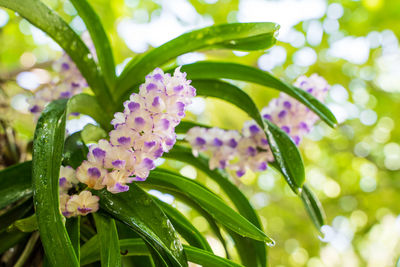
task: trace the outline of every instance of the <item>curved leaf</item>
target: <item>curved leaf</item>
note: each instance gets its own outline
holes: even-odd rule
[[[36,216],[35,214],[32,215],[26,218],[15,221],[7,230],[10,231],[17,229],[22,232],[32,232],[38,230],[38,226]]]
[[[75,253],[79,262],[80,258],[80,216],[76,217],[74,217],[66,219],[65,226],[70,237],[72,245],[73,245]]]
[[[0,234],[0,254],[4,253],[7,250],[28,237],[28,233],[20,232],[10,232],[12,233],[7,232],[3,232],[1,233]]]
[[[215,255],[207,251],[197,248],[191,246],[183,245],[184,249],[189,261],[198,264],[202,266],[219,266],[240,267],[240,265],[231,261]],[[149,252],[144,242],[138,238],[133,239],[124,239],[120,240],[120,250],[126,252],[126,256],[137,255],[149,255]],[[98,252],[96,253],[95,247],[99,248],[98,247],[98,243],[95,236],[92,242],[92,239],[87,242],[82,249],[82,265],[90,264],[98,260],[100,256]],[[90,242],[89,246],[87,244]]]
[[[320,231],[321,227],[326,224],[325,221],[326,218],[325,213],[321,204],[318,198],[317,197],[306,184],[304,184],[302,190],[301,194],[301,198],[306,209],[310,217],[316,228]]]
[[[22,200],[14,206],[6,211],[2,211],[0,217],[0,232],[1,232],[5,231],[7,227],[11,225],[12,223],[26,215],[31,210],[33,206],[32,200],[31,198],[27,198],[23,200]]]
[[[176,209],[170,205],[154,197],[155,202],[159,205],[167,216],[171,221],[174,227],[185,240],[191,245],[210,252],[212,253],[212,249],[205,238],[192,224],[188,219]]]
[[[71,0],[71,2],[77,10],[78,14],[83,20],[89,32],[95,46],[99,64],[106,82],[109,87],[112,90],[114,87],[116,77],[115,72],[115,65],[112,52],[110,43],[108,39],[105,31],[97,14],[86,0]]]
[[[273,45],[276,41],[275,34],[279,28],[278,24],[265,22],[263,23],[240,23],[224,24],[208,27],[183,34],[157,48],[156,48],[129,62],[117,81],[118,95],[120,101],[122,96],[126,95],[133,86],[140,83],[150,71],[157,67],[159,67],[178,56],[188,52],[206,48],[224,48],[238,50],[252,50],[265,49]]]
[[[183,133],[181,134],[187,133],[188,130],[194,127],[198,127],[209,128],[211,127],[209,126],[195,122],[189,121],[182,121],[176,126],[175,131],[177,133]]]
[[[305,105],[312,110],[325,122],[333,128],[337,122],[335,117],[329,109],[322,103],[310,94],[308,92],[286,83],[276,78],[268,73],[253,67],[235,63],[212,62],[204,61],[202,62],[198,62],[182,66],[181,71],[186,72],[189,79],[197,80],[198,79],[219,79],[223,78],[228,79],[244,81],[258,84],[279,90],[294,98]]]
[[[64,51],[71,57],[93,91],[104,109],[110,111],[114,107],[113,102],[113,98],[106,85],[103,78],[97,69],[97,66],[89,50],[80,38],[61,17],[39,0],[31,0],[27,1],[23,0],[0,0],[0,6],[6,7],[18,13],[24,18],[37,27],[46,33],[63,48]]]
[[[247,113],[251,117],[260,125],[263,125],[262,118],[258,109],[252,99],[242,90],[236,86],[229,83],[217,80],[193,80],[191,84],[196,88],[197,95],[202,96],[206,96],[215,97],[224,100],[233,104],[241,109]]]
[[[66,166],[70,166],[75,169],[79,167],[81,164],[84,159],[85,161],[88,151],[88,149],[83,142],[82,138],[81,137],[81,132],[76,132],[66,138],[64,147],[63,158],[63,165]]]
[[[68,106],[68,113],[81,113],[87,115],[91,117],[105,130],[111,130],[112,126],[110,122],[112,119],[112,114],[109,112],[104,112],[104,108],[100,107],[99,103],[97,101],[96,97],[87,94],[81,93],[82,94],[75,95],[69,99]]]
[[[115,218],[126,224],[141,236],[147,243],[151,245],[170,266],[187,266],[185,255],[183,253],[180,241],[171,223],[158,206],[154,202],[151,196],[138,187],[135,183],[131,183],[129,191],[117,194],[113,194],[105,190],[92,192],[100,197],[100,204],[101,208]]]
[[[98,242],[100,243],[101,265],[105,267],[109,266],[110,267],[116,267],[121,266],[121,261],[119,243],[118,235],[116,226],[115,221],[111,218],[107,216],[102,215],[98,213],[93,214],[95,220],[97,232],[98,232]]]
[[[22,163],[12,166],[0,171],[0,196],[1,194],[0,203],[0,210],[4,208],[10,204],[18,200],[32,195],[32,186],[31,188],[32,174],[31,172],[32,168],[32,164],[31,160],[26,162]]]
[[[174,159],[191,165],[202,171],[210,178],[216,182],[227,195],[235,206],[240,214],[261,230],[262,226],[256,212],[246,197],[229,179],[229,178],[225,172],[218,170],[209,170],[208,159],[200,155],[196,159],[193,155],[190,149],[176,144],[170,152],[163,155],[166,158]],[[266,248],[265,243],[246,238],[242,238],[243,240],[236,238],[235,243],[240,242],[244,244],[242,249],[247,249],[248,252],[240,256],[248,258],[248,260],[242,259],[247,267],[249,263],[257,259],[259,264],[262,266],[266,266],[267,259],[266,254]]]
[[[274,156],[275,161],[286,181],[293,191],[297,194],[299,193],[300,189],[304,182],[305,178],[305,172],[303,162],[299,151],[297,147],[291,138],[282,130],[278,127],[267,120],[264,120],[265,124],[265,132],[272,152]]]
[[[34,196],[34,202],[41,240],[47,257],[52,266],[79,266],[72,244],[65,227],[59,209],[59,185],[58,180],[64,141],[67,99],[62,99],[54,101],[47,105],[40,118],[37,124],[33,144],[33,149],[32,180]]]
[[[226,205],[224,201],[206,188],[192,180],[171,172],[160,169],[157,169],[152,171],[147,179],[143,184],[154,185],[167,188],[168,189],[182,192],[191,198],[209,213],[220,223],[232,230],[243,236],[247,236],[256,240],[272,243],[273,242],[266,234],[256,227],[246,219]]]

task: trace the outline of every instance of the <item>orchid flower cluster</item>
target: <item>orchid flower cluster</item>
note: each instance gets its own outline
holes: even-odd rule
[[[61,166],[60,171],[59,185],[60,209],[61,213],[67,218],[80,215],[86,216],[89,213],[98,211],[99,205],[98,203],[99,199],[97,196],[93,196],[91,192],[86,190],[83,191],[79,194],[75,194],[71,196],[68,193],[69,190],[77,187],[79,181],[76,176],[75,170],[69,166]]]
[[[59,74],[59,75],[43,87],[36,91],[32,97],[28,99],[29,111],[37,117],[38,117],[46,105],[52,101],[58,99],[73,97],[71,96],[81,93],[88,85],[86,81],[75,64],[69,56],[64,52],[63,56],[52,64],[53,70]],[[82,39],[89,49],[92,55],[96,60],[97,56],[93,43],[88,32],[82,33]]]
[[[266,170],[268,162],[274,161],[274,159],[264,132],[255,121],[247,121],[244,125],[241,133],[233,130],[224,130],[217,128],[209,128],[195,127],[190,129],[187,134],[186,139],[192,146],[193,155],[198,156],[199,152],[204,152],[210,156],[209,167],[211,169],[219,168],[233,170],[238,177],[242,176],[249,170],[256,172]],[[285,94],[281,93],[279,97],[271,100],[268,106],[262,109],[261,114],[264,118],[275,124],[288,134],[293,140],[298,145],[305,134],[309,133],[318,118],[313,112],[296,100]],[[298,78],[294,85],[306,91],[311,94],[319,100],[323,101],[329,89],[329,86],[326,80],[314,73],[311,77],[302,76]]]
[[[60,188],[80,182],[86,184],[88,188],[98,190],[105,187],[112,193],[119,193],[129,190],[128,184],[134,181],[144,181],[148,176],[150,171],[155,168],[155,161],[172,148],[176,141],[175,128],[185,115],[185,108],[191,103],[191,99],[196,95],[196,89],[190,85],[191,81],[186,79],[186,73],[181,73],[178,67],[172,76],[168,73],[164,74],[162,70],[158,68],[146,77],[146,82],[140,86],[139,94],[133,93],[128,101],[124,102],[124,111],[116,113],[112,122],[114,129],[109,133],[110,141],[102,139],[96,144],[90,146],[87,158],[76,170],[76,179],[69,176],[64,179],[60,178]],[[94,196],[88,191],[83,191],[78,195],[68,196],[61,192],[60,196],[61,209],[64,215],[68,216],[85,215],[90,212],[95,212],[98,208],[98,197]]]

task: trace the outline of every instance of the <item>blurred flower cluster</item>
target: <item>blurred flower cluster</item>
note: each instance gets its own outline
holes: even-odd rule
[[[68,98],[80,93],[88,86],[86,81],[75,64],[69,56],[64,52],[63,56],[53,63],[53,69],[59,75],[53,78],[50,82],[39,88],[32,97],[28,99],[29,107],[29,111],[38,117],[46,105],[52,101],[57,99]],[[82,33],[82,39],[89,49],[92,56],[97,57],[93,43],[88,32]]]
[[[210,169],[220,168],[224,169],[227,168],[234,171],[238,177],[242,176],[249,170],[254,172],[267,170],[267,162],[273,161],[273,156],[271,152],[267,138],[264,132],[255,121],[247,121],[244,125],[240,134],[238,131],[231,130],[227,131],[222,129],[216,128],[206,129],[208,128],[195,127],[189,130],[186,139],[191,145],[193,150],[193,154],[197,156],[199,151],[206,152],[210,157],[209,165]],[[298,146],[303,136],[309,132],[318,119],[316,115],[305,106],[288,95],[281,93],[279,97],[271,100],[268,106],[262,109],[261,113],[264,119],[268,120],[275,124],[288,134]],[[319,100],[323,101],[329,89],[327,82],[320,76],[314,74],[310,77],[302,76],[298,78],[294,85],[311,94]]]

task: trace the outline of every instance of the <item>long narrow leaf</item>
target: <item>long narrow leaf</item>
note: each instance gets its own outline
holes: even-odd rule
[[[325,221],[326,218],[325,213],[321,204],[318,198],[317,197],[306,184],[304,184],[302,190],[301,194],[301,198],[306,209],[310,217],[316,228],[320,231],[321,227],[326,224]]]
[[[244,91],[237,87],[229,83],[217,80],[193,80],[192,84],[196,89],[197,95],[202,96],[206,96],[215,97],[224,100],[233,104],[241,109],[247,113],[251,117],[260,125],[263,124],[261,115],[258,109],[251,98]]]
[[[119,243],[118,235],[116,227],[115,222],[111,217],[105,216],[101,214],[97,213],[93,214],[95,221],[100,245],[101,259],[102,266],[107,267],[116,267],[121,266],[121,261]]]
[[[31,23],[46,33],[63,48],[64,51],[71,57],[93,91],[104,109],[109,111],[114,108],[112,95],[109,91],[103,78],[97,68],[97,66],[89,50],[80,38],[61,17],[39,0],[0,0],[0,6],[8,8],[16,12]]]
[[[237,213],[228,206],[227,206],[223,200],[204,187],[192,180],[176,174],[160,169],[152,171],[144,184],[161,186],[171,190],[181,191],[190,197],[215,218],[220,223],[232,230],[243,236],[247,236],[256,240],[267,242],[272,244],[273,242],[266,234],[256,227],[241,215]]]
[[[112,113],[104,112],[104,108],[101,107],[95,97],[91,95],[81,93],[70,98],[68,105],[68,113],[80,113],[88,115],[94,119],[98,123],[99,123],[102,128],[106,130],[111,130],[112,126],[110,122],[112,118]]]
[[[335,117],[329,109],[322,103],[306,91],[299,89],[278,79],[267,72],[265,72],[253,67],[235,63],[211,62],[203,61],[205,62],[198,62],[182,66],[181,70],[187,73],[189,79],[219,79],[223,78],[228,79],[244,81],[258,84],[279,90],[298,100],[312,110],[324,121],[329,125],[333,127],[337,122]]]
[[[22,200],[13,207],[9,209],[0,215],[0,233],[6,230],[6,228],[10,225],[15,221],[21,218],[27,214],[32,208],[33,206],[32,200],[31,198],[27,198]]]
[[[217,266],[236,267],[240,267],[241,265],[215,255],[207,251],[197,248],[191,246],[183,245],[184,249],[189,261],[198,264],[202,266]],[[127,256],[138,255],[149,255],[149,252],[147,248],[145,243],[140,239],[136,238],[137,239],[124,239],[120,240],[121,251],[125,251]],[[95,253],[95,246],[99,246],[96,237],[95,237],[83,246],[82,251],[82,265],[86,265],[97,261],[100,257],[99,252]],[[87,244],[90,242],[89,247]]]
[[[107,84],[111,90],[114,88],[116,76],[115,73],[115,65],[112,52],[110,43],[108,39],[99,17],[90,5],[87,0],[71,0],[79,15],[83,20],[89,32],[95,46],[99,64],[101,68],[104,77]]]
[[[135,183],[131,183],[129,191],[117,194],[112,194],[105,190],[93,192],[100,197],[100,204],[101,208],[115,218],[126,224],[136,232],[159,253],[162,258],[171,266],[187,266],[186,259],[182,249],[180,241],[176,232],[168,219],[161,210],[154,202],[151,196],[138,187]]]
[[[24,197],[31,196],[32,194],[32,190],[31,186],[32,176],[31,170],[32,170],[32,161],[28,161],[23,163],[12,166],[0,171],[0,210],[4,208],[8,205]]]
[[[74,217],[67,219],[65,224],[66,228],[71,240],[71,242],[74,248],[74,250],[78,260],[79,262],[80,256],[80,216],[76,217]]]
[[[59,209],[59,185],[58,180],[64,141],[67,99],[52,101],[44,110],[37,124],[33,144],[33,182],[34,202],[41,240],[47,257],[52,266],[79,266],[78,260],[75,254],[74,249],[63,222]]]
[[[221,189],[225,192],[237,209],[240,214],[261,230],[262,226],[256,212],[244,194],[231,182],[227,176],[227,174],[222,171],[216,170],[210,170],[208,163],[208,159],[200,155],[198,158],[194,157],[190,149],[176,144],[173,149],[168,153],[164,154],[164,157],[181,161],[191,165],[202,171],[219,185]],[[242,247],[247,247],[248,252],[242,257],[248,257],[254,260],[258,259],[258,264],[265,266],[267,261],[266,256],[266,247],[264,242],[257,241],[247,238],[242,238],[246,240],[240,240],[236,238],[236,243],[240,241],[247,244]],[[246,261],[250,262],[251,260]]]
[[[275,34],[279,27],[277,24],[265,22],[267,23],[241,23],[225,24],[208,27],[190,32],[186,33],[139,57],[130,61],[120,76],[117,83],[118,93],[118,97],[125,96],[130,89],[135,85],[140,83],[151,70],[164,64],[176,57],[185,53],[206,48],[224,48],[236,50],[252,50],[265,49],[271,46],[275,43]]]
[[[184,215],[170,205],[156,198],[154,198],[156,202],[162,209],[167,216],[171,221],[174,227],[185,240],[191,245],[207,251],[212,252],[211,248],[204,236],[192,225],[190,221],[188,221]]]

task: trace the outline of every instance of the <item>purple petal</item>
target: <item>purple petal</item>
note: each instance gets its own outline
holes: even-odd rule
[[[160,105],[160,98],[161,97],[158,96],[154,97],[152,104],[153,107],[156,107]]]
[[[114,167],[119,168],[123,168],[125,165],[126,161],[124,160],[118,160],[120,159],[113,161],[112,164]]]
[[[35,113],[39,112],[40,110],[39,106],[38,105],[34,105],[31,109],[30,107],[30,112]]]
[[[160,74],[158,73],[154,75],[153,74],[153,78],[156,80],[162,80],[163,78],[164,77]]]
[[[65,177],[61,177],[59,180],[59,186],[62,187],[67,183],[67,179]]]
[[[154,164],[153,160],[149,159],[150,158],[145,158],[143,161],[144,166],[148,169],[151,170],[155,168],[155,164]]]
[[[131,143],[131,138],[129,137],[121,136],[123,137],[119,137],[117,140],[119,144],[123,145],[127,145]]]
[[[157,86],[153,83],[149,83],[146,87],[147,90],[149,91],[157,88]]]
[[[271,120],[272,119],[271,115],[267,114],[264,114],[263,117],[264,118],[268,120]]]
[[[92,211],[92,209],[91,208],[83,207],[78,207],[78,211],[83,214],[86,214]]]
[[[258,169],[261,171],[263,171],[267,169],[267,163],[266,162],[262,162],[259,166]]]
[[[140,108],[140,104],[135,102],[130,102],[128,105],[129,110],[132,112]]]
[[[89,171],[87,171],[89,176],[94,178],[98,178],[102,175],[101,174],[100,170],[96,167],[92,167],[87,170]]]
[[[141,125],[145,124],[145,120],[141,117],[136,117],[134,121],[136,122],[134,123]]]
[[[229,146],[232,148],[236,148],[238,144],[236,140],[233,138],[229,140],[228,145]]]
[[[184,88],[183,85],[177,85],[179,86],[175,86],[174,89],[175,92],[179,92],[180,91]]]
[[[289,134],[290,132],[290,128],[287,126],[282,126],[281,129],[287,133]]]
[[[256,148],[249,146],[247,149],[247,151],[248,155],[253,157],[254,156],[258,153],[257,152]]]
[[[259,127],[255,125],[251,125],[249,128],[249,129],[251,133],[251,134],[255,134],[260,131]]]
[[[286,117],[284,116],[288,113],[287,112],[286,110],[281,110],[283,111],[279,112],[278,117],[281,118]]]
[[[94,156],[95,157],[99,159],[103,159],[105,157],[106,153],[105,151],[99,148],[94,148],[96,149],[93,149],[92,153]]]
[[[245,173],[246,172],[242,170],[238,170],[236,173],[236,174],[238,177],[242,177]]]
[[[214,138],[213,142],[214,146],[215,146],[219,147],[223,145],[223,144],[222,140],[218,139],[219,138]]]
[[[201,137],[196,137],[195,142],[195,144],[201,146],[206,144],[206,140]]]
[[[129,190],[129,186],[127,185],[121,185],[120,183],[116,183],[115,186],[115,190],[116,188],[117,192],[124,192]]]
[[[156,142],[155,141],[152,141],[148,142],[144,142],[144,145],[148,148],[150,148],[156,145]]]
[[[62,69],[65,70],[69,70],[70,68],[69,64],[67,63],[62,63]]]
[[[285,108],[290,109],[292,105],[289,101],[285,101],[283,105],[284,105]]]

